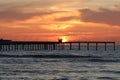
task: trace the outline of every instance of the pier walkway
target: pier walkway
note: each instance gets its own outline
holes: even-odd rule
[[[86,45],[86,50],[90,50],[91,44],[95,46],[95,50],[99,50],[99,45],[101,45],[105,47],[105,50],[107,50],[107,48],[109,45],[113,46],[113,50],[115,50],[116,44],[115,46],[115,42],[104,42],[90,41],[76,41],[72,42],[74,41],[70,42],[64,42],[60,41],[56,42],[43,42],[39,41],[41,42],[37,41],[18,41],[4,40],[1,39],[0,42],[0,51],[20,51],[22,50],[26,51],[30,51],[45,50],[65,50],[64,46],[65,47],[67,45],[69,47],[68,50],[73,50],[73,46],[75,45],[79,51],[80,50],[81,50],[82,45],[83,47],[83,43],[85,47]]]

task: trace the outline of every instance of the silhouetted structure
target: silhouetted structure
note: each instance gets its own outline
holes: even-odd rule
[[[58,42],[61,43],[62,43],[62,39],[58,39]]]
[[[99,43],[100,44],[104,44],[105,46],[105,50],[107,50],[107,44],[112,44],[113,46],[113,50],[115,50],[115,45],[116,47],[115,42],[98,42],[92,41],[94,42],[90,41],[92,42],[85,41],[81,42],[78,41],[74,42],[62,42],[62,39],[59,39],[58,42],[46,42],[32,41],[16,41],[6,40],[0,39],[0,51],[18,51],[23,50],[27,51],[42,50],[60,50],[61,48],[61,50],[65,49],[65,47],[64,49],[65,45],[69,46],[69,50],[73,50],[73,44],[77,44],[76,45],[78,48],[78,50],[81,50],[81,45],[82,43],[87,44],[86,47],[87,45],[87,50],[90,50],[90,44],[95,44],[96,50],[98,50]]]

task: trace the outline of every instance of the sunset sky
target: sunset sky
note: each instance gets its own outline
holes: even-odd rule
[[[77,40],[75,41],[115,41],[119,43],[120,43],[120,0],[0,0],[0,38],[16,40],[24,40],[29,41],[27,40],[40,41],[55,41],[59,38],[63,38],[69,41]]]

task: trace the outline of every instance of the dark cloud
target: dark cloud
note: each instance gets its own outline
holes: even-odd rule
[[[55,20],[60,21],[68,21],[74,19],[78,19],[78,17],[76,16],[67,16],[65,17],[58,18]]]
[[[0,20],[7,21],[11,21],[24,20],[29,19],[35,16],[39,16],[39,17],[43,15],[52,14],[56,12],[38,12],[28,13],[24,13],[20,11],[16,10],[3,10],[5,11],[0,11]]]
[[[120,10],[120,5],[115,5],[114,7],[119,10]]]
[[[92,22],[99,23],[103,23],[107,24],[120,26],[120,11],[111,10],[105,9],[100,9],[100,11],[95,11],[88,9],[82,9],[84,10],[80,10],[81,16],[82,21],[87,22]]]
[[[8,10],[6,11],[0,11],[0,20],[10,21],[19,20],[24,20],[32,17],[36,15],[40,15],[37,13],[38,14],[34,13],[23,13],[18,11],[14,11],[10,10],[12,11]]]
[[[59,13],[64,13],[68,11],[44,11],[34,12],[30,12],[26,13],[18,10],[14,10],[10,9],[11,10],[6,10],[0,11],[0,20],[3,21],[10,21],[8,22],[15,21],[24,20],[29,19],[33,17],[37,16],[42,19],[42,16],[51,15],[52,16],[52,14]],[[60,21],[65,21],[70,20],[75,18],[75,16],[70,16],[62,17],[62,16],[59,18],[56,17],[58,16],[53,16],[55,19],[55,20]]]

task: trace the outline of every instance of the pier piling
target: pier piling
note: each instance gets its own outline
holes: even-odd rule
[[[98,43],[96,43],[96,50],[98,50]]]
[[[81,50],[81,43],[79,41],[78,46],[78,50]]]
[[[72,43],[70,43],[70,50],[72,50]]]
[[[116,50],[116,46],[114,41],[113,46],[114,44],[114,50]]]
[[[105,52],[107,49],[107,43],[105,41]]]
[[[89,46],[90,48],[89,43],[89,42],[87,42],[87,50],[89,50]]]

